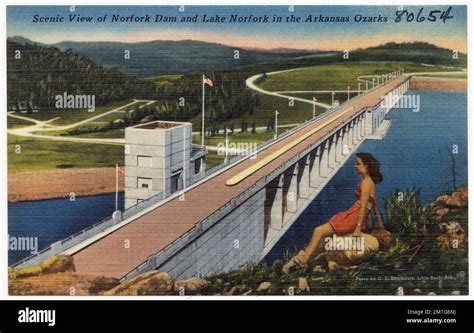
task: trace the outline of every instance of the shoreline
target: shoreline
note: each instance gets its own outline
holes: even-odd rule
[[[77,197],[105,194],[115,192],[115,166],[108,168],[87,168],[57,169],[11,173],[8,174],[8,203],[12,203],[43,200],[54,199],[69,198],[72,192]],[[119,175],[119,192],[123,192],[124,188],[124,175]]]

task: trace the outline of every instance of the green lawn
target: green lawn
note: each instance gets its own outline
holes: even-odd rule
[[[148,79],[154,81],[157,86],[158,87],[162,87],[167,85],[171,85],[176,82],[182,80],[183,76],[184,75],[173,75],[169,74],[171,75],[162,75],[154,77]]]
[[[125,129],[115,129],[110,131],[100,132],[86,133],[77,135],[73,135],[76,137],[87,138],[124,138],[125,136]]]
[[[114,112],[104,116],[80,126],[67,130],[56,130],[52,129],[51,131],[43,132],[41,134],[48,135],[59,135],[80,137],[91,138],[124,138],[124,129],[115,129],[108,131],[100,131],[88,133],[80,134],[72,134],[69,132],[76,130],[92,130],[100,128],[107,127],[110,122],[124,118],[125,113],[121,112]],[[138,107],[146,104],[148,102],[138,102],[132,106],[127,108],[127,110],[132,110]]]
[[[269,119],[274,120],[275,109],[280,112],[279,120],[279,124],[285,124],[300,123],[312,117],[313,109],[311,104],[295,101],[294,105],[290,106],[288,99],[278,98],[263,94],[259,94],[260,103],[251,115],[248,111],[243,115],[232,120],[217,120],[216,122],[222,130],[226,124],[229,128],[232,122],[235,129],[240,128],[242,122],[247,122],[250,128],[255,121],[257,127],[267,126]],[[163,75],[151,79],[160,87],[173,84],[183,79],[183,75]],[[199,131],[202,117],[202,113],[200,113],[190,120],[193,124],[193,131]],[[324,108],[317,107],[317,114],[324,112]]]
[[[251,143],[260,144],[271,139],[274,135],[274,131],[268,132],[259,132],[255,133],[248,132],[239,134],[237,130],[234,135],[228,135],[228,139],[229,143],[240,143],[244,144],[247,143]],[[220,144],[225,144],[225,135],[215,135],[217,136],[205,137],[205,145],[213,146],[217,146]],[[193,144],[201,144],[201,137],[198,133],[193,136]],[[279,129],[279,134],[288,129],[286,128],[284,129]]]
[[[86,168],[113,167],[116,163],[120,165],[124,165],[124,154],[122,145],[116,145],[80,143],[56,141],[32,138],[25,138],[12,135],[8,135],[8,173],[51,169],[58,168]],[[225,157],[214,152],[209,152],[207,159],[207,169],[223,162]],[[21,152],[18,154],[14,151],[19,147]],[[245,135],[242,135],[241,140],[243,142]],[[218,140],[217,137],[212,140]]]
[[[275,118],[275,110],[279,111],[278,122],[279,125],[301,123],[312,118],[313,112],[313,108],[311,104],[298,101],[294,101],[294,105],[290,107],[288,99],[281,98],[263,94],[259,94],[260,100],[260,104],[252,115],[248,114],[242,116],[231,121],[223,121],[219,122],[220,128],[222,129],[227,125],[228,129],[233,122],[235,130],[240,130],[241,124],[244,121],[248,123],[249,131],[251,128],[253,123],[255,122],[257,127],[267,126],[269,120],[273,121]],[[193,129],[195,131],[199,131],[202,115],[198,115],[190,121],[195,125]],[[322,113],[326,110],[320,107],[316,107],[316,116]]]
[[[349,85],[356,91],[358,87],[357,77],[364,75],[380,75],[403,69],[405,73],[414,72],[448,71],[448,69],[440,66],[425,66],[413,63],[391,62],[375,62],[371,63],[357,62],[344,63],[310,67],[289,72],[285,72],[269,76],[258,84],[262,88],[269,91],[313,90],[345,90]],[[362,84],[361,88],[364,88]]]
[[[224,162],[225,157],[224,155],[220,155],[214,152],[210,152],[207,154],[206,169],[209,169],[215,166]]]
[[[96,120],[97,123],[106,124],[112,121],[112,122],[119,119],[123,119],[125,115],[125,113],[123,112],[113,112],[113,113],[106,115]]]
[[[125,129],[112,129],[114,130],[106,131],[101,131],[86,133],[71,135],[66,131],[53,131],[41,132],[40,134],[44,135],[63,136],[71,137],[88,138],[124,138]]]
[[[80,143],[56,141],[40,139],[25,138],[11,135],[8,135],[8,172],[15,172],[39,170],[66,167],[82,168],[95,167],[109,167],[113,166],[117,163],[123,166],[124,160],[123,146],[115,145]],[[14,151],[19,147],[22,151],[18,154]]]
[[[274,119],[276,109],[279,113],[278,118],[278,125],[301,123],[313,117],[313,107],[311,104],[298,101],[294,101],[294,106],[289,105],[289,99],[280,98],[268,95],[260,95],[260,105],[255,112],[252,119],[257,122],[257,126],[266,126],[268,119]],[[322,114],[326,110],[320,107],[316,107],[316,115]]]

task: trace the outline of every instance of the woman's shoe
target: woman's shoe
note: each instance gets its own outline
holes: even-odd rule
[[[302,257],[303,259],[304,252],[302,249],[298,254],[288,261],[288,263],[283,266],[282,270],[283,274],[288,275],[293,271],[300,270],[306,270],[308,266],[307,264],[303,262]]]

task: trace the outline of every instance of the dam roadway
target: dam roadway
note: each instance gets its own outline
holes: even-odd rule
[[[67,250],[63,254],[72,256],[77,274],[97,275],[118,278],[122,278],[152,255],[165,248],[200,222],[254,185],[259,180],[265,177],[302,151],[322,138],[338,126],[349,120],[362,109],[378,106],[382,96],[387,94],[410,77],[405,75],[369,91],[357,98],[344,104],[337,110],[312,122],[297,131],[259,151],[255,158],[247,158],[238,162],[201,183],[186,189],[183,198],[175,197],[150,211],[131,218]]]

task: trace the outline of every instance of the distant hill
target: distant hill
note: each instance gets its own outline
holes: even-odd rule
[[[402,43],[388,43],[371,48],[352,50],[348,60],[343,60],[341,51],[322,52],[287,49],[277,49],[270,51],[241,49],[239,59],[234,59],[234,48],[226,45],[189,40],[181,41],[157,41],[131,44],[111,42],[60,42],[54,47],[32,41],[19,35],[7,39],[8,62],[7,77],[9,104],[29,102],[39,106],[51,107],[55,95],[65,92],[87,94],[95,94],[98,105],[119,99],[150,97],[159,93],[152,81],[138,79],[163,74],[173,74],[190,73],[193,78],[204,70],[212,77],[212,73],[225,72],[232,73],[234,79],[244,82],[247,77],[256,73],[341,62],[366,61],[397,61],[449,66],[460,68],[467,68],[467,54],[459,53],[459,59],[453,59],[453,51],[424,42]],[[18,61],[14,57],[14,50],[21,50],[22,58]],[[124,59],[124,50],[130,50],[131,60]]]
[[[316,53],[312,51],[298,50],[282,50],[278,49],[274,51],[254,50],[233,47],[221,44],[192,40],[172,41],[158,40],[149,42],[131,43],[107,42],[79,42],[65,41],[53,45],[63,50],[70,49],[99,63],[106,67],[116,67],[126,73],[141,77],[150,77],[162,74],[179,74],[198,71],[230,69],[253,64],[267,63],[285,59],[308,55]],[[130,59],[124,59],[124,50],[130,50]],[[235,50],[239,50],[239,59],[234,59]]]
[[[365,50],[399,50],[399,49],[415,51],[431,51],[438,52],[442,50],[444,51],[449,50],[427,42],[416,41],[414,42],[402,42],[404,43],[389,42],[373,47],[365,48]]]
[[[173,41],[157,40],[156,41],[133,43],[107,42],[82,42],[66,41],[51,45],[63,50],[72,51],[97,63],[107,68],[117,68],[122,72],[141,78],[157,76],[163,74],[179,74],[208,71],[231,70],[244,67],[249,70],[264,68],[269,71],[273,68],[291,68],[337,62],[341,61],[341,51],[326,51],[302,50],[287,48],[278,48],[270,50],[255,48],[243,49],[221,44],[192,40]],[[433,44],[422,42],[399,43],[389,42],[382,45],[351,51],[349,61],[402,61],[467,68],[467,54],[460,53],[458,59],[453,59],[451,50],[439,47]],[[20,44],[40,44],[21,36],[8,38]],[[124,50],[130,50],[130,59],[124,59]],[[239,50],[239,59],[234,58],[234,50]]]
[[[30,44],[34,44],[42,46],[46,46],[46,44],[41,43],[33,41],[32,40],[22,36],[11,36],[13,37],[8,37],[8,39],[10,42],[14,42],[21,45]]]
[[[458,53],[458,59],[453,59],[453,54],[452,50],[442,48],[430,43],[422,42],[398,43],[391,42],[366,49],[360,49],[352,50],[349,54],[349,58],[345,61],[342,56],[342,51],[333,51],[328,53],[315,55],[296,57],[298,58],[287,59],[263,65],[259,64],[251,65],[240,71],[245,71],[248,76],[252,75],[256,72],[268,72],[303,67],[330,64],[342,62],[354,62],[367,61],[371,62],[390,61],[419,63],[454,67],[459,69],[463,69],[467,68],[467,55],[464,53]]]
[[[407,61],[419,63],[424,63],[437,65],[441,65],[467,68],[467,55],[464,53],[458,53],[458,59],[453,59],[453,50],[442,48],[434,44],[423,42],[397,43],[390,42],[381,45],[364,49],[359,49],[353,52],[357,59],[364,60],[370,59],[372,61],[382,60],[385,61]]]
[[[134,98],[144,98],[155,91],[155,84],[137,79],[123,73],[116,69],[107,69],[86,58],[69,51],[63,51],[53,47],[47,47],[27,42],[20,44],[8,38],[7,43],[7,93],[9,106],[16,106],[20,103],[29,105],[30,109],[34,106],[49,108],[54,107],[55,96],[66,92],[70,94],[78,94],[95,95],[95,101],[97,105],[102,105],[112,101]],[[20,58],[16,57],[19,51]]]

